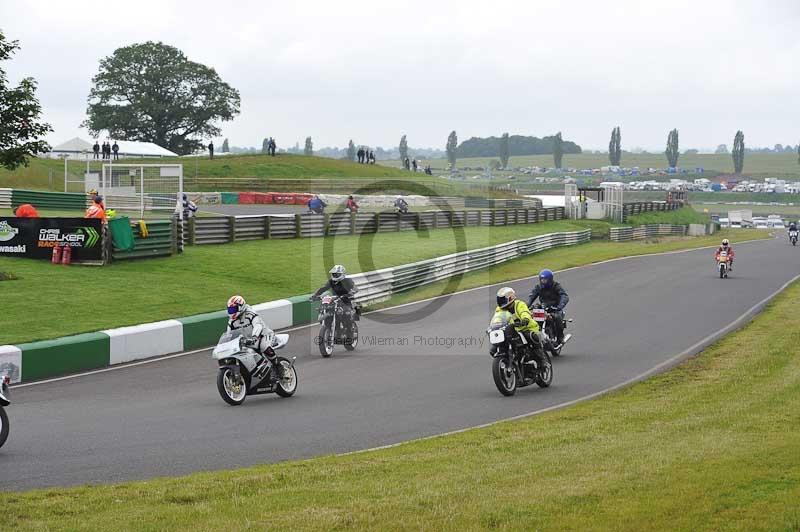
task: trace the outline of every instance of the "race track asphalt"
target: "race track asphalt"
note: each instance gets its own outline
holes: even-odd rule
[[[273,395],[251,397],[239,408],[224,404],[215,387],[216,368],[207,351],[106,372],[12,390],[14,403],[8,410],[12,426],[11,438],[0,452],[0,490],[117,482],[238,467],[364,449],[470,427],[563,404],[634,379],[706,340],[800,274],[800,250],[779,239],[737,245],[736,269],[728,280],[717,279],[711,249],[617,261],[567,271],[557,276],[572,296],[567,313],[576,320],[570,330],[575,336],[555,363],[554,384],[549,390],[527,387],[509,399],[500,396],[492,380],[484,331],[492,312],[496,286],[464,292],[437,301],[442,307],[434,309],[424,302],[365,316],[361,322],[362,344],[351,354],[338,347],[332,359],[321,359],[313,342],[317,327],[294,331],[284,354],[298,356],[299,388],[295,397],[286,400]],[[512,283],[519,293],[526,293],[531,281]]]

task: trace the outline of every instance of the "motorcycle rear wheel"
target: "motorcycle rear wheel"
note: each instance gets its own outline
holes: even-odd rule
[[[495,384],[499,392],[505,396],[514,396],[517,387],[516,372],[513,366],[509,368],[507,365],[507,358],[504,356],[499,356],[493,359],[492,368],[492,373]]]
[[[544,368],[539,370],[536,379],[536,384],[542,388],[546,388],[550,386],[552,382],[553,378],[553,367],[551,358],[545,353],[546,363]]]
[[[4,408],[0,406],[0,447],[2,447],[6,441],[8,437],[10,430],[10,425],[9,420]]]
[[[248,386],[246,380],[239,373],[238,379],[230,368],[225,368],[218,371],[217,382],[217,386],[219,394],[225,402],[233,406],[241,405],[245,401]]]
[[[330,327],[323,325],[320,329],[318,337],[318,343],[319,351],[322,356],[326,358],[331,356],[333,352],[333,334]]]
[[[283,378],[277,384],[275,391],[278,395],[285,398],[294,395],[297,389],[298,384],[297,371],[288,359],[279,356],[277,360],[282,367],[283,371]]]

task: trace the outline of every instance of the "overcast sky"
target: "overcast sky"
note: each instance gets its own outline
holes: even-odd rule
[[[555,1],[329,1],[115,1],[93,2],[0,0],[0,28],[9,39],[18,39],[23,49],[4,66],[13,82],[26,75],[37,78],[45,119],[54,125],[53,143],[89,133],[78,126],[85,118],[86,100],[99,60],[122,46],[149,40],[162,41],[182,49],[190,59],[210,66],[242,94],[242,112],[234,121],[223,124],[223,134],[236,146],[260,146],[263,136],[274,136],[283,148],[312,135],[315,146],[346,146],[348,139],[375,146],[395,146],[404,132],[411,146],[444,147],[449,130],[456,129],[460,139],[509,133],[542,136],[559,131],[585,148],[606,148],[612,126],[621,125],[623,148],[663,149],[669,128],[680,129],[681,148],[708,148],[731,142],[736,129],[742,128],[749,147],[800,142],[797,98],[800,87],[800,1],[677,0]]]

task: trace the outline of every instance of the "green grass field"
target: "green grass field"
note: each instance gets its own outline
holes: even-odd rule
[[[179,256],[118,262],[106,268],[55,266],[46,261],[4,257],[0,259],[0,271],[14,274],[18,280],[0,282],[0,306],[5,308],[36,294],[36,298],[62,310],[48,314],[48,320],[6,320],[0,330],[0,345],[51,338],[77,333],[168,319],[222,309],[227,298],[236,292],[255,303],[309,293],[323,283],[328,269],[335,263],[342,263],[353,273],[409,263],[458,251],[456,237],[460,232],[443,229],[420,233],[409,232],[299,239],[252,241],[221,245],[187,247],[185,253]],[[601,222],[556,221],[537,224],[496,227],[470,227],[464,229],[464,249],[473,249],[550,232],[576,230],[588,226],[600,228],[609,226]]]
[[[625,225],[635,226],[647,224],[656,224],[654,223],[681,225],[696,224],[704,224],[709,222],[709,217],[689,207],[684,207],[678,210],[662,212],[652,212],[629,216]]]
[[[800,333],[795,326],[800,287],[797,283],[776,299],[754,322],[674,369],[595,400],[521,420],[370,452],[251,467],[235,471],[197,474],[110,486],[52,489],[0,494],[4,524],[14,530],[133,530],[137,531],[261,529],[324,530],[727,530],[799,530],[800,522]],[[548,251],[554,264],[558,254],[582,251],[585,247]],[[600,250],[591,260],[607,256]]]
[[[275,157],[252,155],[218,156],[213,160],[203,157],[119,160],[119,164],[183,164],[186,190],[260,190],[271,187],[275,190],[305,191],[338,190],[343,193],[374,185],[380,190],[380,184],[388,180],[398,180],[417,188],[416,192],[423,193],[426,186],[439,194],[464,195],[497,195],[486,190],[486,185],[461,183],[422,174],[414,174],[394,167],[382,165],[361,165],[353,162],[327,158],[298,155],[281,154]],[[12,171],[0,169],[0,188],[38,189],[64,191],[64,164],[62,160],[32,158],[28,166]],[[69,161],[67,170],[71,180],[79,178],[85,173],[86,163],[79,161]],[[102,162],[91,162],[91,172],[100,172]],[[79,192],[81,184],[71,184],[68,191]]]

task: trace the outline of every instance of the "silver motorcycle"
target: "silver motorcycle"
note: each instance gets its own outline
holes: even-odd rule
[[[267,339],[267,354],[275,359],[281,366],[282,377],[276,381],[270,378],[276,370],[267,358],[254,349],[251,338],[243,334],[242,330],[232,330],[223,334],[212,353],[212,358],[218,361],[219,371],[217,378],[217,387],[220,395],[225,402],[231,405],[241,405],[248,395],[275,393],[282,397],[290,397],[297,391],[298,379],[294,364],[296,356],[290,360],[284,357],[274,357],[275,352],[288,344],[289,335],[270,333]]]

